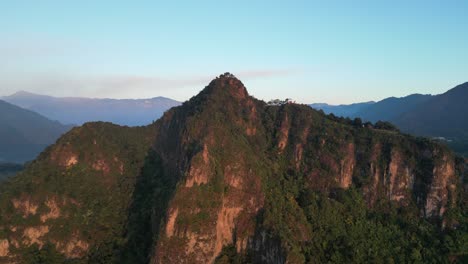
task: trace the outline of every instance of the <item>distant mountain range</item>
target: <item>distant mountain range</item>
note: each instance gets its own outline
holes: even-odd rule
[[[62,125],[67,124],[80,125],[86,122],[95,121],[105,121],[128,126],[140,126],[149,124],[160,117],[165,111],[174,106],[180,105],[180,102],[168,98],[158,97],[147,99],[97,99],[73,97],[67,97],[61,98],[42,95],[21,91],[9,96],[2,97],[5,101],[0,100],[0,161],[15,162],[21,163],[32,159],[47,146],[55,142],[58,137],[70,129],[73,125]],[[354,118],[359,117],[365,121],[375,122],[379,120],[392,122],[404,132],[422,136],[437,137],[443,137],[447,139],[450,146],[459,153],[468,156],[468,107],[468,83],[464,83],[440,95],[429,95],[415,94],[400,98],[392,97],[376,102],[367,102],[344,105],[312,104],[310,106],[338,116]]]
[[[23,162],[34,159],[45,147],[55,142],[57,138],[69,130],[72,126],[66,126],[56,121],[52,121],[41,115],[32,111],[25,109],[19,107],[4,101],[0,100],[0,161],[15,162]]]
[[[111,122],[118,125],[137,126],[148,125],[160,117],[165,111],[174,106],[180,105],[180,102],[164,97],[158,97],[147,99],[102,99],[75,97],[55,97],[42,95],[21,91],[9,96],[1,97],[0,99],[16,105],[36,112],[52,120],[56,120],[64,124],[73,124],[80,125],[87,122],[94,121],[100,121]]]
[[[360,110],[355,116],[367,121],[375,122],[380,120],[391,121],[397,120],[402,114],[409,112],[413,109],[418,105],[427,101],[433,97],[432,95],[413,94],[408,96],[400,98],[393,97],[387,98],[376,103],[368,106]]]
[[[327,113],[333,113],[334,115],[352,118],[358,117],[365,121],[375,122],[379,120],[388,121],[399,127],[401,131],[415,135],[433,137],[442,137],[448,139],[448,143],[459,153],[468,154],[468,82],[457,86],[442,94],[436,95],[429,95],[415,94],[400,98],[392,97],[373,103],[374,102],[359,103],[347,105],[342,105],[312,104],[310,106],[316,109],[320,109]]]
[[[410,111],[406,111],[395,118],[391,119],[398,126],[403,130],[410,133],[426,136],[440,136],[457,138],[462,137],[468,138],[468,81],[466,83],[459,85],[443,94],[432,96],[422,102],[415,104]]]
[[[0,161],[22,163],[35,158],[46,147],[55,142],[56,139],[75,125],[80,125],[87,122],[98,121],[104,121],[126,126],[140,126],[150,124],[157,119],[167,110],[172,107],[181,104],[177,101],[162,97],[146,99],[98,99],[74,97],[66,97],[62,98],[36,94],[21,91],[11,95],[0,98],[0,133]]]
[[[324,103],[318,103],[310,104],[311,108],[323,110],[326,114],[328,114],[332,113],[337,116],[343,116],[347,117],[354,116],[361,111],[366,108],[370,106],[375,104],[374,100],[369,102],[357,103],[346,105],[331,105]]]
[[[322,110],[327,114],[333,113],[334,115],[339,116],[353,118],[358,117],[366,121],[375,122],[380,120],[385,121],[393,121],[401,115],[411,110],[419,104],[425,102],[433,97],[432,95],[413,94],[408,96],[399,98],[395,97],[390,97],[377,102],[372,101],[360,103],[355,103],[347,105],[344,104],[340,105],[331,105],[323,103],[318,103],[310,104],[311,107],[315,109]]]

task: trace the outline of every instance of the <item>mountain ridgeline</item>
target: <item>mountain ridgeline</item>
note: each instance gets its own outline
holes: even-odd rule
[[[333,113],[334,115],[352,118],[360,118],[364,121],[376,122],[380,120],[383,121],[388,121],[394,124],[402,131],[413,135],[440,138],[459,154],[468,157],[468,115],[465,114],[468,112],[468,82],[456,86],[443,94],[435,95],[429,95],[415,94],[400,98],[390,97],[375,103],[371,102],[336,106],[324,104],[310,104],[311,107],[322,110],[326,113]]]
[[[462,177],[466,164],[445,147],[423,138],[417,138],[391,131],[353,126],[334,121],[327,116],[304,105],[288,104],[271,106],[250,96],[241,81],[230,74],[224,74],[214,80],[199,94],[181,105],[168,110],[157,122],[145,127],[122,127],[106,123],[88,123],[67,133],[16,176],[2,185],[0,193],[0,262],[39,263],[120,263],[271,263],[429,262],[463,261],[467,256],[466,178]]]
[[[165,111],[174,106],[180,105],[180,102],[164,97],[159,97],[144,99],[105,99],[74,97],[55,97],[36,94],[21,91],[11,95],[0,98],[8,102],[38,113],[50,119],[59,121],[64,124],[72,124],[81,125],[86,122],[97,121],[111,122],[118,125],[137,126],[148,125],[161,116]]]
[[[428,100],[416,105],[412,110],[404,113],[394,120],[396,125],[411,133],[427,136],[442,136],[452,138],[463,138],[468,139],[468,106],[467,102],[468,98],[468,81],[453,88],[442,94],[435,96]]]
[[[47,119],[47,118],[29,110],[21,108],[1,100],[0,101],[0,162],[11,162],[22,163],[33,159],[45,148],[49,145],[54,143],[60,136],[71,129],[71,126],[67,126],[63,125],[58,122]]]
[[[315,109],[322,110],[328,114],[332,113],[337,116],[354,118],[359,117],[365,121],[376,122],[380,120],[385,121],[395,121],[403,114],[410,112],[419,105],[431,100],[435,96],[429,95],[417,94],[413,94],[408,96],[399,98],[393,97],[386,98],[377,102],[370,101],[372,102],[357,103],[346,105],[311,104],[309,105]]]
[[[370,101],[368,102],[358,103],[347,105],[331,105],[324,103],[318,103],[310,104],[310,108],[311,107],[315,109],[322,110],[327,114],[333,113],[334,115],[344,117],[353,117],[358,116],[358,113],[361,113],[363,109],[366,109],[375,103],[374,101]]]

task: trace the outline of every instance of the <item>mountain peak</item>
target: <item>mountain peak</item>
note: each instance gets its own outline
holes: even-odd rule
[[[222,74],[211,81],[209,85],[205,89],[206,92],[210,94],[216,94],[220,92],[223,93],[228,92],[227,95],[237,99],[244,99],[249,96],[247,90],[242,82],[236,77],[232,73],[227,72]]]
[[[27,91],[23,90],[20,90],[8,96],[4,96],[3,98],[14,99],[28,99],[35,98],[33,99],[42,98],[51,98],[51,96],[45,95],[43,95]]]
[[[18,96],[27,96],[36,95],[32,93],[24,90],[21,90],[14,93],[15,94],[10,95],[11,97]]]

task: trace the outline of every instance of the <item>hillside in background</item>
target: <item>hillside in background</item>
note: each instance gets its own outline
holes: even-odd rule
[[[322,110],[327,114],[333,113],[335,116],[354,118],[358,117],[365,121],[375,122],[380,120],[385,121],[391,121],[403,114],[410,111],[422,103],[427,101],[433,97],[430,95],[413,94],[405,97],[398,98],[394,97],[390,97],[377,102],[370,101],[372,102],[357,103],[346,105],[330,105],[321,103],[317,104],[310,104],[311,107],[318,110]]]
[[[0,162],[14,162],[21,163],[35,158],[44,148],[53,143],[63,134],[72,127],[63,125],[58,122],[50,120],[34,112],[30,111],[0,100]]]
[[[23,169],[23,166],[19,164],[9,163],[4,163],[0,162],[0,182],[9,178],[10,177],[14,176],[17,173]]]
[[[168,111],[156,122],[146,127],[123,127],[107,123],[89,123],[71,130],[15,177],[0,186],[0,261],[23,263],[180,263],[363,263],[367,262],[410,263],[465,261],[468,254],[466,241],[467,223],[465,161],[457,157],[444,146],[423,138],[417,138],[394,131],[347,124],[303,105],[291,104],[269,105],[250,96],[241,81],[229,73],[214,79],[199,95]]]
[[[318,103],[310,104],[311,107],[318,110],[322,110],[325,112],[324,113],[328,114],[332,113],[337,116],[348,117],[355,117],[357,113],[370,106],[376,103],[373,101],[369,102],[358,103],[347,105],[331,105],[324,103]]]
[[[9,96],[0,98],[15,105],[34,111],[52,120],[56,120],[64,124],[76,124],[80,125],[87,122],[96,121],[101,121],[110,122],[121,125],[136,126],[148,125],[158,118],[167,110],[172,107],[180,104],[180,102],[167,98],[162,97],[158,97],[146,99],[102,99],[71,97],[54,97],[42,95],[21,91]]]
[[[364,106],[358,111],[354,111],[356,104],[326,107],[322,107],[321,104],[312,104],[311,106],[317,109],[322,109],[327,113],[333,113],[334,115],[352,118],[358,117],[365,121],[375,122],[379,120],[388,121],[394,124],[403,132],[419,136],[424,136],[436,138],[442,137],[445,144],[447,144],[458,153],[463,155],[468,156],[468,106],[468,83],[464,83],[440,95],[424,95],[416,94],[400,98],[391,97],[375,103]]]
[[[359,117],[363,120],[372,122],[376,122],[380,120],[385,121],[392,121],[400,116],[405,113],[410,112],[414,109],[419,105],[431,99],[433,97],[430,95],[414,94],[408,96],[399,98],[393,97],[387,98],[376,103],[368,106],[355,113],[353,117]]]
[[[410,133],[415,134],[434,137],[441,136],[449,138],[460,137],[468,138],[468,82],[463,84],[459,85],[443,94],[435,96],[417,105],[410,111],[406,111],[397,117],[391,120],[403,130]]]

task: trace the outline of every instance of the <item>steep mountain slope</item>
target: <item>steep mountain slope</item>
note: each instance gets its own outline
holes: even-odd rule
[[[318,110],[322,110],[327,114],[333,113],[334,115],[344,117],[356,117],[356,114],[371,105],[375,104],[374,100],[369,102],[357,103],[346,105],[331,105],[324,103],[318,103],[310,104],[311,107]]]
[[[104,123],[91,123],[72,130],[16,177],[1,187],[0,200],[0,260],[9,261],[60,263],[65,259],[79,263],[275,263],[391,261],[395,262],[426,261],[448,261],[448,257],[457,259],[467,255],[463,237],[466,233],[466,193],[461,176],[465,163],[441,145],[389,131],[355,127],[336,122],[307,106],[291,104],[270,106],[250,96],[241,82],[229,73],[212,81],[200,94],[179,106],[168,111],[155,123],[147,127],[127,128]]]
[[[67,124],[82,124],[86,122],[97,121],[101,121],[110,122],[121,125],[134,126],[148,125],[161,116],[167,109],[180,104],[181,103],[168,98],[158,97],[147,99],[124,99],[120,100],[114,99],[99,99],[72,97],[61,98],[34,94],[22,91],[9,96],[2,97],[2,99],[18,106],[35,111],[53,120],[57,120],[62,123]]]
[[[435,96],[419,105],[411,111],[407,111],[397,118],[393,120],[395,124],[399,126],[404,131],[415,134],[428,136],[459,137],[468,138],[468,82],[463,84],[459,85],[443,94]]]
[[[55,142],[56,139],[71,128],[70,126],[64,126],[58,122],[52,121],[36,113],[16,106],[0,100],[0,161],[17,162],[23,162],[33,159],[47,146]]]

